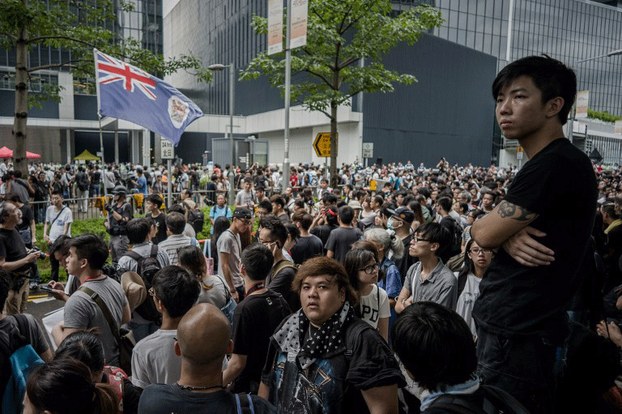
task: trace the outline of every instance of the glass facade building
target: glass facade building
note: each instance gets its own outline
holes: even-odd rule
[[[555,0],[436,0],[435,6],[441,10],[445,23],[434,32],[436,36],[497,57],[499,61],[499,68],[512,61],[525,56],[545,54],[562,61],[574,68],[577,74],[579,90],[590,90],[590,109],[622,115],[622,56],[605,57],[608,52],[622,49],[622,2],[617,1]]]

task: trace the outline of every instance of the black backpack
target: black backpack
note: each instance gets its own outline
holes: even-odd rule
[[[188,214],[188,223],[192,226],[196,233],[197,234],[201,232],[202,232],[205,220],[203,211],[202,211],[198,209],[197,210],[191,211]]]
[[[158,246],[152,244],[150,256],[144,257],[133,251],[128,251],[125,255],[130,257],[137,262],[137,272],[143,280],[147,292],[152,286],[152,281],[154,276],[162,267],[157,259],[158,251]],[[135,309],[137,313],[147,320],[159,323],[161,316],[155,307],[154,301],[148,298]]]
[[[77,185],[78,187],[81,191],[85,191],[89,188],[89,184],[88,177],[86,173],[80,172],[82,173],[78,173],[77,181]]]
[[[508,393],[497,387],[482,384],[477,392],[482,394],[483,399],[482,404],[478,404],[471,398],[466,398],[467,396],[456,394],[445,394],[439,397],[430,404],[429,409],[441,410],[446,413],[467,414],[495,414],[499,413],[510,414],[529,414],[528,410],[517,400]]]

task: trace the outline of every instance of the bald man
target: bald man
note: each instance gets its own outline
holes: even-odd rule
[[[191,308],[181,320],[177,329],[177,340],[174,345],[175,353],[181,357],[181,376],[177,383],[169,385],[158,384],[148,386],[141,395],[138,413],[160,414],[200,412],[236,413],[252,409],[256,413],[276,413],[276,409],[269,403],[254,395],[242,394],[234,394],[224,389],[222,377],[222,362],[226,354],[232,352],[233,346],[229,322],[222,312],[214,305],[202,303]],[[238,405],[243,408],[248,407],[247,410],[237,410]]]

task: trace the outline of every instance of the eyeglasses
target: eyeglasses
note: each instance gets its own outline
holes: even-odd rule
[[[251,220],[249,219],[242,219],[238,218],[236,219],[243,223],[242,224],[246,225],[250,225],[251,224]]]
[[[367,274],[370,275],[374,273],[379,270],[379,265],[376,263],[373,264],[368,266],[367,266],[358,270],[363,271]]]
[[[272,241],[259,239],[257,240],[262,244],[266,246],[268,246],[272,245],[276,243],[276,241]]]
[[[416,233],[413,239],[416,242],[420,242],[418,241],[425,242],[430,242],[430,239],[427,239],[417,235]]]
[[[470,252],[476,255],[483,254],[487,254],[492,253],[492,251],[491,249],[473,248],[469,250],[471,251]]]

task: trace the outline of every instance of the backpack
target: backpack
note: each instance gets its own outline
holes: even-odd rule
[[[480,405],[475,403],[472,399],[464,398],[464,396],[456,394],[445,394],[437,398],[429,407],[449,413],[464,414],[494,414],[498,413],[511,414],[528,414],[528,410],[510,394],[497,387],[481,384],[480,389],[483,395],[483,403]]]
[[[89,187],[89,185],[88,178],[86,174],[82,172],[78,174],[77,181],[77,185],[80,191],[86,191]]]
[[[157,245],[152,245],[150,255],[146,257],[144,257],[133,251],[128,251],[125,255],[130,257],[137,262],[137,272],[143,280],[147,292],[152,286],[152,281],[154,276],[162,267],[157,259],[158,249]],[[136,312],[148,321],[159,322],[161,316],[155,307],[154,301],[150,300],[145,300],[136,308]]]
[[[8,380],[5,387],[2,400],[2,413],[21,413],[23,400],[26,390],[26,380],[31,371],[37,366],[44,364],[44,362],[31,345],[31,339],[29,333],[29,322],[25,315],[18,314],[12,316],[15,320],[17,324],[17,332],[13,334],[9,333],[8,338],[8,342],[0,344],[2,355],[10,355],[7,359],[11,369]],[[8,373],[8,370],[3,369],[4,373]]]
[[[196,233],[197,234],[198,234],[203,231],[204,222],[205,220],[203,211],[199,210],[193,210],[195,211],[190,211],[188,214],[188,223],[192,226]]]

